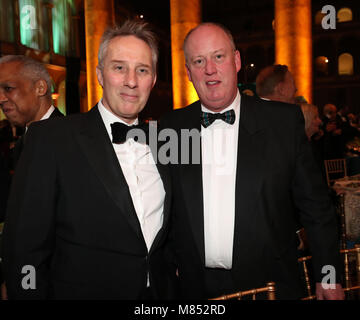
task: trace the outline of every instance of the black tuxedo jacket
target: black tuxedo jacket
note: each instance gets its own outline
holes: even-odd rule
[[[264,286],[268,281],[276,281],[278,298],[297,298],[301,293],[300,279],[297,261],[295,205],[299,212],[301,223],[305,227],[313,256],[317,281],[322,280],[321,268],[325,265],[332,265],[338,268],[339,263],[337,229],[335,212],[328,195],[327,188],[315,163],[310,146],[304,132],[304,121],[300,107],[282,103],[265,101],[242,94],[241,100],[236,178],[235,226],[233,248],[233,264],[231,272],[236,288],[240,290]],[[170,165],[173,184],[173,205],[169,243],[179,275],[178,279],[183,298],[207,298],[204,277],[205,269],[203,200],[202,169],[201,164]],[[161,127],[175,129],[180,134],[181,129],[200,129],[200,118],[201,106],[198,101],[185,108],[173,111],[161,120]]]
[[[19,139],[16,143],[13,150],[12,151],[12,168],[15,169],[20,157],[22,150],[24,146],[25,132]],[[50,114],[49,119],[57,117],[63,117],[63,114],[57,109],[59,108],[55,108],[55,110]]]
[[[25,147],[16,170],[8,207],[4,233],[4,260],[5,277],[9,298],[98,299],[139,299],[146,289],[148,273],[155,298],[166,298],[166,271],[163,265],[162,248],[169,216],[171,188],[165,167],[157,166],[166,191],[163,225],[157,235],[149,252],[146,245],[126,181],[98,109],[95,107],[87,113],[37,122],[31,125],[27,134]],[[23,290],[20,285],[23,276],[21,272],[24,265],[33,265],[36,270],[36,290]]]
[[[8,164],[4,155],[0,152],[0,222],[1,224],[4,220],[5,216],[6,204],[9,190],[10,180],[10,174]]]

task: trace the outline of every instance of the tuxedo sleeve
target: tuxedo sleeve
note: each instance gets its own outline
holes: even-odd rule
[[[327,186],[323,179],[322,174],[317,165],[311,149],[311,144],[307,141],[304,130],[304,120],[300,107],[295,113],[295,152],[296,156],[295,161],[295,172],[293,177],[292,188],[293,196],[296,206],[299,211],[300,222],[304,226],[310,247],[315,274],[316,281],[320,282],[325,275],[322,271],[323,266],[333,266],[336,271],[337,283],[341,274],[340,267],[339,240],[338,235],[336,213],[328,192]]]
[[[56,161],[54,151],[56,146],[51,143],[50,130],[47,126],[39,123],[31,125],[26,135],[26,142],[14,175],[9,200],[3,235],[3,251],[4,273],[9,299],[44,299],[48,297],[50,292],[49,281],[49,267],[54,245],[55,233],[56,191]]]

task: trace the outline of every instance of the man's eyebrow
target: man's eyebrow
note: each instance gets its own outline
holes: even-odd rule
[[[221,51],[224,51],[224,48],[221,48],[216,50],[212,53],[216,53],[215,54]]]
[[[199,54],[197,55],[192,56],[189,58],[193,59],[200,58],[200,57],[204,57],[206,55],[202,54]],[[212,52],[210,53],[212,54],[216,54],[222,51],[224,51],[224,48],[220,48]]]
[[[144,63],[139,63],[135,65],[137,66],[135,67],[146,67],[151,68],[151,65]],[[111,60],[110,63],[121,63],[128,64],[128,62],[124,60]]]
[[[110,63],[126,63],[126,61],[122,60],[111,60]]]
[[[145,63],[141,63],[136,66],[145,67],[151,68],[151,65]]]

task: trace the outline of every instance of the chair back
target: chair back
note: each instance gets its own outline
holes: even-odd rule
[[[252,300],[256,300],[256,295],[263,292],[267,292],[267,300],[276,300],[275,289],[275,284],[274,282],[270,282],[268,283],[267,283],[266,287],[252,289],[244,291],[240,291],[233,293],[210,299],[208,300],[228,300],[235,299],[240,300],[243,298],[241,297],[252,295]]]
[[[331,183],[335,180],[347,176],[347,169],[346,160],[344,159],[332,159],[330,160],[324,160],[325,169],[326,173],[326,177],[328,186],[331,186]]]

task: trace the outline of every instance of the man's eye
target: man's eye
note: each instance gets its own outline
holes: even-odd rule
[[[195,59],[193,63],[196,65],[201,65],[203,63],[203,59],[196,59],[196,61]]]
[[[6,86],[5,88],[4,86],[4,90],[7,92],[9,92],[14,88],[12,87]]]
[[[217,60],[221,60],[224,56],[225,55],[219,54],[215,56],[217,57],[216,58]]]
[[[123,66],[119,65],[114,67],[116,68],[114,69],[119,70],[123,70]]]
[[[146,68],[142,68],[138,69],[138,72],[142,74],[148,74],[149,72],[150,71]]]

